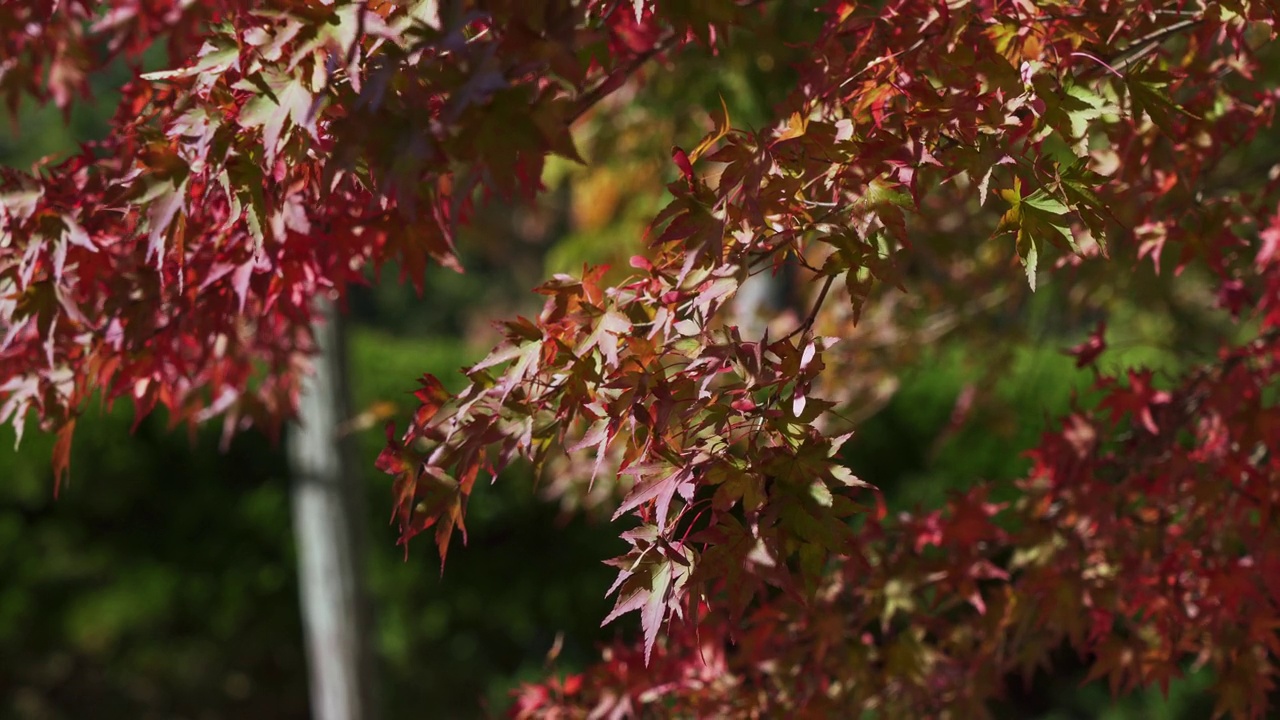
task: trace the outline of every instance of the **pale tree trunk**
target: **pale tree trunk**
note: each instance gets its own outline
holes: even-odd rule
[[[318,720],[370,720],[375,717],[374,666],[372,646],[372,611],[365,584],[366,504],[359,472],[354,472],[348,441],[340,434],[340,427],[349,416],[344,324],[332,301],[316,299],[318,321],[314,327],[318,348],[313,374],[304,381],[299,402],[299,422],[290,428],[289,453],[292,478],[292,514],[297,550],[300,596],[308,666],[312,717]]]

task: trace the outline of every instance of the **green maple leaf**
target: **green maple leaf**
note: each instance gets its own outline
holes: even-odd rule
[[[157,71],[141,74],[141,78],[152,82],[205,75],[220,75],[238,62],[240,51],[239,47],[225,38],[214,38],[203,45],[199,52],[197,62],[189,66],[177,69]]]
[[[1097,195],[1095,188],[1103,183],[1103,178],[1089,169],[1085,160],[1081,159],[1064,168],[1058,168],[1058,188],[1065,197],[1070,207],[1088,228],[1104,255],[1107,254],[1105,239],[1105,226],[1104,217],[1110,214],[1103,200]]]
[[[265,177],[255,148],[253,154],[232,158],[218,178],[232,205],[232,214],[238,216],[243,210],[249,231],[255,241],[257,250],[264,246],[270,232],[264,190]]]
[[[1060,93],[1046,87],[1040,91],[1040,97],[1044,99],[1046,107],[1043,117],[1046,132],[1050,127],[1064,139],[1074,155],[1081,157],[1087,155],[1088,147],[1085,141],[1091,123],[1109,114],[1115,114],[1119,109],[1113,104],[1084,85],[1069,85]]]
[[[1172,136],[1174,131],[1172,120],[1175,114],[1180,113],[1193,117],[1189,112],[1175,104],[1169,99],[1168,86],[1174,77],[1169,72],[1148,69],[1140,72],[1130,74],[1125,79],[1125,86],[1129,93],[1134,109],[1144,112],[1160,130],[1167,135]]]
[[[584,166],[586,162],[581,156],[573,139],[570,127],[571,109],[567,101],[546,102],[536,105],[530,116],[534,124],[542,135],[544,146],[548,151]]]
[[[902,185],[877,178],[870,182],[862,196],[855,204],[856,208],[861,211],[870,210],[874,212],[882,224],[900,240],[905,242],[907,236],[903,209],[913,209],[914,205],[910,195],[900,189]]]
[[[1015,178],[1014,189],[1001,191],[1001,196],[1012,206],[1002,217],[995,232],[995,237],[1009,232],[1015,234],[1017,252],[1024,265],[1030,287],[1034,292],[1036,285],[1036,271],[1040,249],[1045,240],[1061,247],[1064,243],[1073,250],[1076,249],[1066,218],[1069,208],[1042,188],[1025,197],[1022,196],[1021,179]]]
[[[707,544],[693,577],[696,584],[707,585],[722,579],[730,618],[735,622],[741,619],[758,589],[758,579],[751,578],[747,569],[751,566],[750,556],[760,544],[759,540],[747,526],[730,514],[717,514],[714,525],[690,539]]]

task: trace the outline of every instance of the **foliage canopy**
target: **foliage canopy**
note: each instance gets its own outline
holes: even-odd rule
[[[378,466],[394,477],[394,507],[405,540],[431,530],[443,561],[477,481],[522,458],[568,479],[561,491],[607,496],[616,517],[631,516],[608,619],[638,612],[642,641],[610,649],[588,673],[527,688],[516,711],[523,716],[622,716],[652,709],[709,716],[878,714],[982,716],[1010,673],[1032,673],[1066,642],[1116,691],[1168,683],[1189,661],[1214,669],[1220,711],[1246,717],[1265,711],[1280,648],[1280,543],[1271,520],[1280,502],[1274,374],[1280,361],[1280,173],[1241,172],[1238,157],[1274,120],[1276,6],[1269,2],[918,0],[804,5],[726,0],[491,0],[435,2],[41,0],[0,6],[0,91],[13,111],[25,96],[70,107],[95,69],[167,38],[169,67],[129,82],[109,136],[67,159],[0,176],[0,419],[20,428],[32,414],[58,437],[54,463],[63,474],[77,419],[92,394],[132,400],[140,416],[162,405],[176,424],[222,417],[228,434],[252,424],[272,430],[292,412],[311,343],[312,297],[345,292],[391,261],[420,289],[429,262],[458,268],[454,237],[492,201],[536,198],[552,155],[583,163],[579,127],[606,128],[646,76],[759,32],[781,12],[812,14],[814,28],[791,70],[794,85],[759,128],[735,124],[725,103],[710,107],[710,129],[674,148],[669,198],[627,271],[593,266],[542,284],[543,311],[501,323],[504,342],[466,373],[470,385],[456,395],[425,375],[411,425],[389,435]],[[1079,303],[1146,266],[1223,310],[1237,326],[1214,355],[1170,379],[1140,367],[1104,371],[1105,325],[1071,352],[1097,379],[1030,453],[1032,467],[1009,499],[980,481],[936,510],[889,516],[871,485],[848,470],[840,451],[878,391],[868,360],[930,335],[899,293],[960,314],[1057,282]],[[752,274],[796,271],[807,303],[790,328],[754,332],[733,317],[732,301]],[[609,151],[608,132],[598,132],[588,157]]]

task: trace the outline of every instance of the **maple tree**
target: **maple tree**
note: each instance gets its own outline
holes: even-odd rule
[[[986,714],[1011,673],[1031,674],[1067,643],[1116,691],[1169,683],[1190,662],[1213,669],[1220,711],[1246,717],[1266,711],[1280,648],[1280,554],[1270,521],[1280,501],[1274,444],[1280,421],[1272,382],[1280,359],[1280,174],[1245,182],[1224,172],[1224,160],[1271,126],[1278,93],[1264,61],[1275,56],[1276,5],[1255,0],[1177,1],[888,0],[807,5],[819,22],[794,68],[795,84],[765,128],[736,127],[726,106],[711,107],[712,129],[670,150],[677,179],[630,268],[557,275],[541,287],[542,313],[501,323],[505,341],[467,372],[469,387],[455,395],[426,375],[408,428],[389,432],[378,466],[394,476],[394,506],[404,540],[430,531],[443,561],[477,481],[521,458],[561,475],[558,493],[591,493],[631,518],[608,621],[637,610],[641,640],[612,648],[587,672],[523,689],[518,716],[622,716],[654,709],[701,716]],[[56,435],[55,472],[65,474],[76,421],[91,396],[132,400],[140,417],[162,405],[176,424],[222,417],[227,434],[253,424],[273,431],[293,410],[311,351],[314,296],[338,297],[391,261],[419,288],[428,262],[457,268],[454,237],[492,199],[535,198],[551,155],[582,163],[576,124],[608,124],[611,94],[639,83],[653,61],[674,64],[764,23],[770,3],[724,0],[394,2],[46,0],[0,6],[1,88],[11,111],[25,96],[70,107],[92,71],[116,57],[134,58],[163,33],[170,69],[140,75],[126,87],[110,136],[70,158],[0,175],[0,419],[21,428],[31,414]],[[1238,327],[1215,357],[1168,381],[1141,367],[1104,372],[1105,326],[1072,352],[1096,383],[1029,453],[1033,466],[1010,501],[977,482],[936,510],[892,515],[840,454],[877,390],[860,369],[877,350],[867,324],[919,334],[888,300],[904,290],[949,302],[989,283],[1013,288],[1015,257],[1027,292],[1056,281],[1087,291],[1144,265],[1198,284]],[[728,306],[749,276],[795,268],[809,292],[793,327],[745,337]]]

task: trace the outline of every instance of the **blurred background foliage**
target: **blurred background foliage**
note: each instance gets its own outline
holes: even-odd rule
[[[227,453],[217,452],[217,426],[189,436],[168,430],[164,416],[147,417],[131,433],[131,407],[88,413],[76,438],[70,486],[54,501],[49,438],[33,431],[15,453],[9,428],[0,437],[0,718],[305,718],[307,698],[283,449],[254,432],[238,436]],[[537,208],[490,204],[461,244],[466,275],[433,269],[420,299],[392,268],[351,299],[351,378],[356,409],[392,406],[403,427],[416,377],[429,371],[457,389],[460,367],[481,357],[497,337],[489,323],[498,316],[538,311],[530,288],[546,275],[604,262],[625,269],[675,174],[668,157],[671,144],[693,145],[713,125],[706,111],[724,100],[736,127],[759,129],[790,89],[789,71],[814,20],[779,3],[750,30],[735,34],[717,56],[691,49],[677,67],[657,63],[601,105],[577,134],[588,166],[553,162]],[[568,673],[592,660],[597,644],[635,631],[630,620],[600,630],[611,573],[601,561],[620,553],[619,528],[591,515],[567,515],[538,493],[528,468],[518,468],[476,494],[468,519],[470,546],[453,548],[443,578],[430,543],[415,544],[405,559],[389,523],[389,480],[372,469],[383,432],[375,426],[359,434],[372,512],[369,581],[376,604],[382,700],[386,717],[483,717],[502,713],[516,684],[546,674],[550,649],[559,647],[554,670]],[[905,348],[907,362],[895,368],[897,389],[861,428],[847,451],[854,470],[883,489],[891,511],[939,505],[950,491],[979,479],[1013,480],[1028,468],[1021,454],[1094,378],[1060,351],[1084,339],[1094,324],[1069,311],[1071,283],[1050,282],[1038,294],[993,308],[921,347]],[[1143,272],[1101,279],[1109,328],[1106,369],[1138,363],[1169,373],[1211,352],[1224,327],[1220,316],[1147,300],[1167,291],[1167,279]],[[1065,655],[1060,667],[1010,695],[1001,716],[1020,718],[1207,718],[1203,673],[1175,683],[1167,699],[1156,690],[1113,701],[1103,686],[1080,687],[1080,666]],[[131,72],[122,65],[95,77],[95,102],[79,105],[65,123],[55,109],[26,107],[13,132],[0,135],[0,162],[22,167],[106,133],[115,93]],[[1021,272],[1006,262],[995,278],[1019,283]]]

